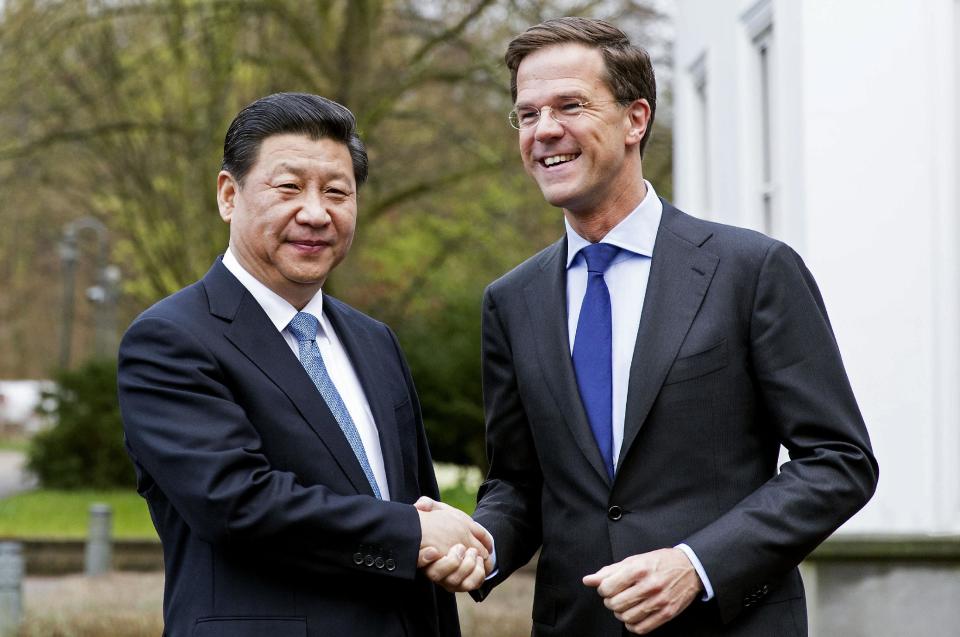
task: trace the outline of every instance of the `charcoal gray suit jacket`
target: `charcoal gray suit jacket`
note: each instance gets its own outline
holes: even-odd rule
[[[580,401],[570,355],[566,306],[566,242],[563,238],[489,286],[483,302],[483,376],[490,469],[475,516],[495,537],[499,573],[474,596],[481,599],[540,549],[533,614],[535,635],[619,637],[625,629],[581,577],[629,556],[686,542],[700,559],[717,595],[710,603],[698,600],[654,635],[728,635],[788,637],[807,633],[804,595],[797,564],[872,496],[879,472],[817,286],[798,255],[787,246],[758,233],[691,218],[664,201],[629,379],[624,437],[613,481],[609,480]],[[777,471],[779,445],[787,447],[791,460]]]

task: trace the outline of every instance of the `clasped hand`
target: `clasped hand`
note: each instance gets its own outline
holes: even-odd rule
[[[422,535],[418,557],[418,568],[422,568],[429,579],[451,592],[465,592],[478,588],[493,568],[492,558],[493,542],[488,532],[462,511],[424,496],[415,503],[420,519]]]
[[[674,618],[688,606],[702,589],[702,584],[691,562],[679,548],[668,548],[631,556],[619,562],[606,566],[598,571],[583,578],[584,585],[596,588],[604,603],[625,626],[630,633],[646,634]]]

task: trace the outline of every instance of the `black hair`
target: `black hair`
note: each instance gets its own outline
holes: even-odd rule
[[[259,99],[247,106],[239,112],[230,125],[225,136],[221,169],[227,171],[242,185],[244,179],[257,159],[261,143],[269,136],[280,134],[303,134],[315,140],[330,139],[340,142],[347,146],[351,156],[356,184],[358,188],[365,182],[368,172],[368,159],[366,150],[356,131],[356,119],[350,110],[336,102],[317,95],[302,93],[276,93]]]

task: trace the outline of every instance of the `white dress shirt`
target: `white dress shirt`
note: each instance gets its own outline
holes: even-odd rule
[[[314,315],[319,322],[316,342],[329,375],[341,397],[358,431],[368,460],[383,499],[390,499],[383,458],[377,427],[362,387],[345,349],[323,312],[323,294],[320,290],[301,311]],[[283,337],[299,360],[299,344],[296,338],[286,327],[299,311],[243,268],[228,247],[222,259],[223,264],[251,294]]]
[[[613,463],[616,468],[623,440],[629,377],[648,281],[656,236],[662,215],[663,207],[651,184],[645,181],[647,191],[645,197],[636,208],[601,239],[600,243],[607,243],[621,248],[606,270],[604,277],[611,299],[612,341],[612,411]],[[587,285],[588,275],[585,257],[579,251],[591,243],[575,231],[565,219],[568,251],[567,258],[567,299],[569,346],[572,355],[580,312]],[[683,551],[693,564],[704,586],[705,591],[704,600],[712,599],[714,592],[703,566],[691,548],[683,543],[676,547]]]

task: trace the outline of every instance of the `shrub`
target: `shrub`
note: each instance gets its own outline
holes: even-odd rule
[[[55,389],[44,393],[40,409],[53,423],[51,427],[37,434],[31,442],[28,452],[27,468],[35,474],[44,488],[70,489],[90,488],[103,489],[114,487],[129,488],[135,485],[134,471],[123,445],[123,435],[116,388],[117,374],[115,361],[93,360],[74,370],[62,370],[57,373]]]
[[[421,405],[430,448],[434,461],[477,466],[485,473],[486,465],[480,360],[480,315],[478,295],[463,294],[449,301],[443,312],[432,315],[423,314],[408,319],[398,331],[402,346],[409,363]]]

